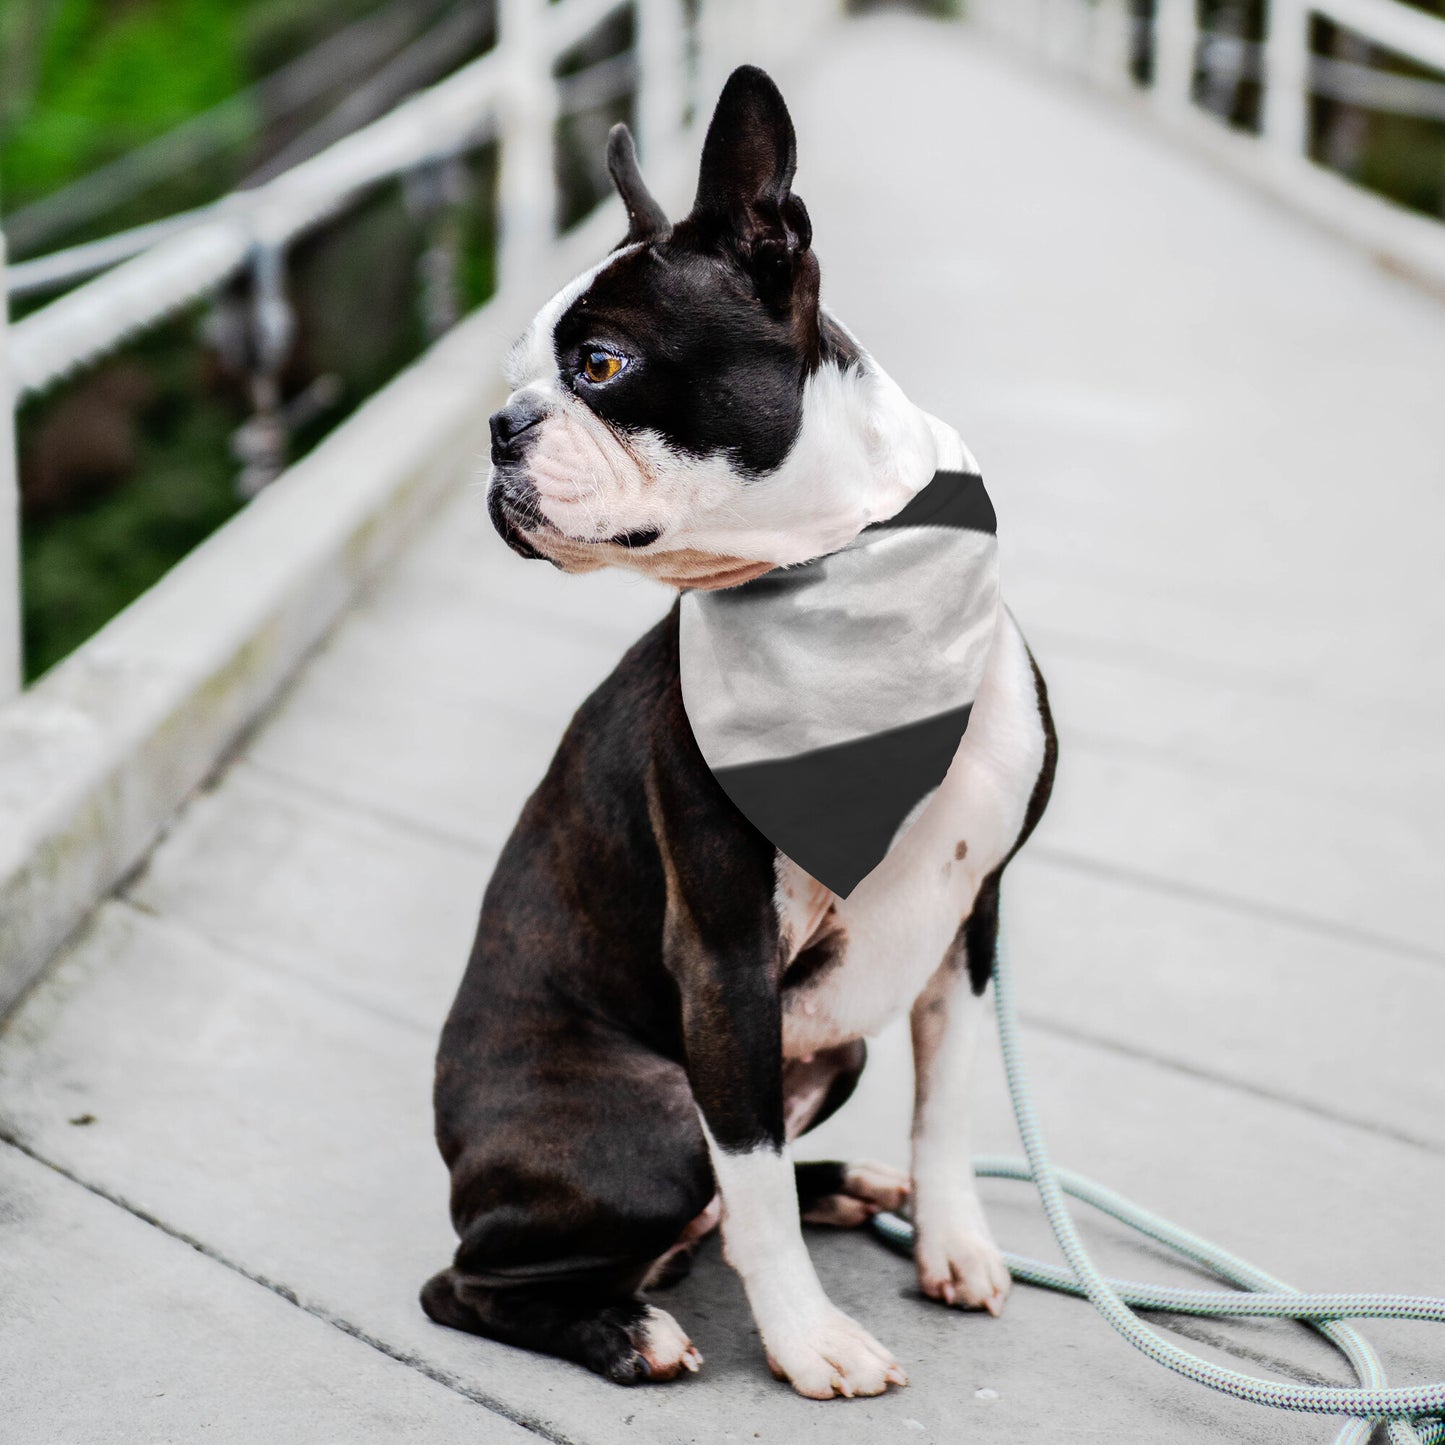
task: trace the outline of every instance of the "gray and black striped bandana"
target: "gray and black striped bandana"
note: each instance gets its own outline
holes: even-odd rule
[[[911,812],[943,780],[965,730],[989,655],[999,605],[995,513],[979,475],[940,471],[896,516],[870,525],[843,549],[798,566],[779,568],[735,589],[684,593],[680,613],[680,667],[684,706],[703,757],[732,801],[777,848],[833,892],[845,897],[885,856]]]

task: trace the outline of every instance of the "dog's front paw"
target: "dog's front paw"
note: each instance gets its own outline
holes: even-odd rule
[[[908,1385],[907,1375],[889,1351],[847,1315],[828,1304],[820,1316],[802,1327],[785,1330],[766,1340],[769,1367],[777,1378],[789,1381],[800,1394],[813,1399],[878,1395],[884,1393],[889,1384]]]
[[[919,1228],[915,1250],[919,1281],[924,1294],[952,1306],[985,1309],[995,1317],[1001,1314],[1012,1283],[1008,1269],[999,1250],[986,1233],[961,1225],[948,1225],[935,1229]]]
[[[628,1384],[675,1379],[683,1371],[697,1373],[703,1358],[671,1314],[646,1304],[640,1318],[630,1321],[607,1340],[606,1358],[595,1363],[594,1367],[617,1383]]]

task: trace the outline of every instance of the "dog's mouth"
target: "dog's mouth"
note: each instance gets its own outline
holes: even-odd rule
[[[773,569],[773,562],[719,555],[687,547],[657,550],[662,531],[651,526],[603,537],[579,538],[561,530],[541,513],[539,496],[530,479],[498,473],[488,491],[488,513],[497,532],[512,550],[527,560],[545,560],[566,573],[584,573],[611,565],[630,567],[680,590],[719,590],[737,586]]]
[[[537,490],[529,480],[502,477],[495,480],[488,493],[488,510],[494,528],[511,549],[528,560],[552,560],[557,566],[565,565],[561,558],[552,556],[544,549],[549,541],[570,556],[580,549],[614,547],[637,553],[653,546],[661,537],[661,529],[654,527],[639,528],[604,537],[582,538],[564,532],[542,514]]]
[[[606,539],[609,544],[631,550],[642,550],[654,544],[662,534],[658,528],[644,528],[633,531],[618,534]]]
[[[494,484],[488,491],[488,512],[494,528],[509,548],[527,560],[544,560],[544,555],[528,539],[526,533],[547,524],[535,510],[535,502],[530,509],[518,504],[518,499],[508,495],[507,486]]]

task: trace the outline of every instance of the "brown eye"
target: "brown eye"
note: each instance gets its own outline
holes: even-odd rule
[[[600,350],[595,350],[586,354],[583,365],[583,374],[590,383],[601,384],[613,378],[623,369],[624,363],[621,357]]]

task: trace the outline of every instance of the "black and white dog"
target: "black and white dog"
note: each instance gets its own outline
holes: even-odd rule
[[[1001,1310],[1010,1283],[975,1190],[967,1128],[971,1070],[996,939],[1000,872],[1039,819],[1052,785],[1055,744],[1043,683],[1015,623],[1001,607],[972,717],[945,779],[873,872],[841,899],[773,847],[735,808],[702,758],[683,709],[676,606],[581,707],[503,851],[488,888],[471,961],[441,1038],[436,1080],[437,1141],[451,1173],[456,1260],[424,1286],[421,1302],[434,1321],[578,1361],[620,1383],[667,1379],[702,1363],[683,1328],[642,1294],[682,1272],[693,1244],[720,1220],[726,1256],[741,1276],[773,1371],[810,1398],[876,1394],[907,1379],[892,1354],[826,1298],[810,1262],[799,1219],[847,1225],[910,1201],[922,1291],[946,1304]],[[571,572],[626,565],[682,590],[726,588],[843,547],[865,524],[895,513],[939,470],[975,470],[957,432],[916,408],[821,305],[807,210],[791,191],[796,140],[781,94],[762,71],[743,67],[727,83],[706,137],[693,212],[671,225],[643,184],[626,129],[614,130],[608,160],[631,223],[625,243],[546,304],[508,358],[509,403],[492,417],[491,518],[513,549]],[[911,1177],[874,1165],[792,1164],[788,1143],[844,1103],[864,1066],[864,1038],[908,1008],[917,1067]]]

